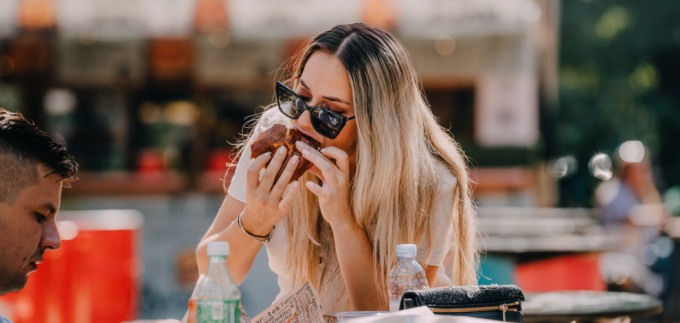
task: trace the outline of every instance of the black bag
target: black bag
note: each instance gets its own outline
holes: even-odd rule
[[[436,314],[466,316],[509,322],[522,322],[521,302],[524,301],[524,296],[520,288],[514,285],[484,285],[474,286],[456,286],[431,288],[427,290],[408,291],[403,295],[400,305],[400,309],[405,309],[422,306],[427,306]]]

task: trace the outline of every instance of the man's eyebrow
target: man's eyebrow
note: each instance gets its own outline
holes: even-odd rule
[[[325,99],[329,101],[338,102],[349,105],[351,105],[351,103],[336,97],[322,96]],[[309,88],[305,82],[303,81],[305,80],[300,79],[300,83],[305,89],[309,90]]]

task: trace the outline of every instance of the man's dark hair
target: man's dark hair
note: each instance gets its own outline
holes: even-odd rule
[[[32,182],[37,175],[36,164],[42,164],[51,169],[50,174],[56,174],[68,182],[74,179],[78,169],[78,164],[73,157],[67,153],[65,147],[55,141],[33,123],[25,118],[19,113],[13,112],[0,108],[0,201],[12,201],[22,189]]]

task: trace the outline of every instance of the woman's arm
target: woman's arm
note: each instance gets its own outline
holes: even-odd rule
[[[236,284],[240,284],[246,277],[261,247],[261,243],[254,240],[240,232],[235,220],[245,207],[245,204],[227,195],[224,200],[211,226],[199,244],[196,253],[199,273],[206,274],[208,267],[207,244],[213,241],[225,241],[229,242],[231,251],[228,260],[228,265],[233,278]]]
[[[353,310],[387,310],[388,304],[382,302],[384,292],[376,289],[374,274],[378,269],[374,266],[372,246],[363,229],[353,220],[344,224],[337,224],[332,227],[335,243],[338,261],[344,282],[348,290]]]
[[[384,292],[375,289],[374,272],[379,269],[374,267],[373,248],[364,230],[356,223],[349,206],[349,161],[347,153],[335,147],[327,147],[321,150],[317,151],[302,143],[297,144],[304,158],[315,164],[311,171],[322,180],[321,185],[311,181],[304,184],[307,188],[318,197],[320,210],[324,218],[330,225],[333,232],[335,247],[341,274],[348,291],[353,310],[366,310],[387,309],[388,304],[384,302]]]
[[[255,158],[250,165],[240,165],[236,167],[248,167],[246,180],[247,202],[243,203],[228,195],[223,202],[212,224],[199,244],[196,253],[199,273],[206,273],[208,268],[207,244],[212,241],[229,241],[231,251],[228,260],[228,266],[235,282],[239,284],[245,279],[262,245],[260,241],[256,240],[244,232],[238,225],[236,220],[240,215],[243,228],[254,235],[264,236],[272,232],[274,225],[288,213],[298,189],[298,182],[289,183],[298,161],[296,157],[291,158],[290,162],[286,165],[278,181],[274,182],[276,174],[284,161],[286,156],[285,148],[281,148],[273,156],[267,153]],[[271,160],[260,178],[260,171]]]

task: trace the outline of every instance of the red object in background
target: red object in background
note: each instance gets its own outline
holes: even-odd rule
[[[562,290],[585,290],[602,291],[606,290],[606,285],[600,275],[599,260],[599,254],[595,253],[588,253],[586,254],[577,254],[553,257],[544,260],[534,261],[517,265],[515,270],[517,285],[525,292],[542,292]]]
[[[138,155],[137,160],[138,171],[142,173],[156,173],[165,170],[165,165],[162,152],[157,150],[150,149],[141,151]]]
[[[27,284],[23,290],[0,297],[0,308],[4,308],[2,313],[16,323],[116,323],[137,318],[138,312],[140,265],[137,253],[142,218],[140,212],[129,210],[104,210],[100,211],[85,211],[63,212],[59,215],[61,221],[71,221],[71,228],[78,228],[77,236],[70,240],[63,240],[60,250],[45,252],[45,260],[29,278]],[[62,240],[66,234],[61,232]]]
[[[234,152],[229,149],[219,149],[214,151],[210,154],[209,161],[207,167],[207,171],[224,172],[227,170],[228,164],[232,163],[232,160]]]

